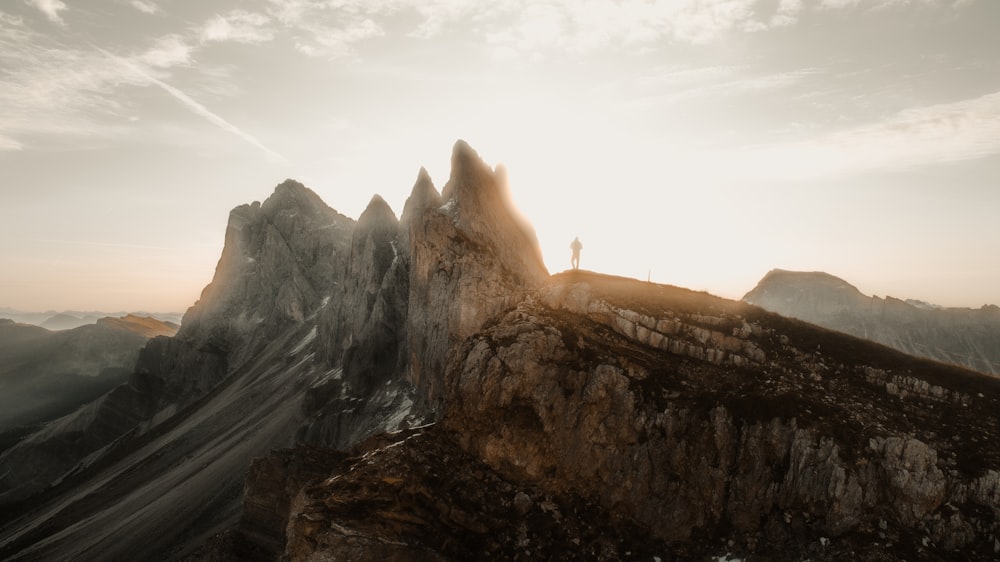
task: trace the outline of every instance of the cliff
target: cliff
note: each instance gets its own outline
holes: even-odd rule
[[[1000,307],[987,305],[978,309],[933,307],[917,301],[905,301],[890,297],[867,296],[845,281],[829,274],[772,270],[742,300],[782,315],[799,319],[877,342],[910,354],[953,364],[988,374],[1000,375]]]
[[[460,342],[450,355],[445,377],[444,415],[438,424],[363,447],[331,470],[326,479],[304,488],[291,511],[286,556],[290,558],[387,556],[402,560],[460,560],[486,551],[492,559],[693,559],[728,554],[760,560],[935,560],[946,558],[990,559],[995,553],[1000,458],[986,443],[1000,432],[996,412],[1000,383],[977,374],[912,358],[863,341],[770,314],[758,308],[676,288],[579,272],[558,275],[486,328]]]

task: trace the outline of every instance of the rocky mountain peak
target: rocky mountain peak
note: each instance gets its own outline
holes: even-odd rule
[[[397,229],[399,222],[391,208],[388,204],[381,196],[377,194],[373,196],[365,210],[358,219],[357,228],[362,229],[377,228],[375,229],[386,228]]]
[[[496,174],[468,144],[460,140],[453,149],[451,177],[442,191],[443,205],[426,209],[418,214],[414,210],[436,199],[433,187],[421,173],[405,214],[404,224],[408,222],[409,292],[407,319],[410,378],[432,411],[441,405],[447,355],[454,341],[467,337],[518,301],[548,278],[534,232],[519,216],[510,198],[504,174]]]
[[[428,208],[436,208],[440,206],[442,202],[441,197],[434,185],[432,180],[429,174],[425,168],[421,166],[416,180],[410,194],[405,203],[401,217],[401,223],[408,225],[412,220],[414,215]]]
[[[296,180],[287,179],[276,186],[271,196],[261,206],[266,210],[295,209],[306,211],[314,209],[323,210],[329,208],[316,193]]]
[[[466,190],[488,190],[493,183],[493,170],[467,142],[460,139],[454,144],[451,160],[451,177],[441,192],[443,199],[448,200],[457,197],[463,197],[462,192]]]

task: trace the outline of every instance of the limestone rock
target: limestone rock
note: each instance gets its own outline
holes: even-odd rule
[[[89,465],[97,459],[88,456],[128,433],[142,434],[216,387],[234,370],[251,359],[282,334],[300,324],[320,307],[324,295],[345,273],[346,250],[354,222],[326,206],[315,193],[290,179],[276,187],[274,194],[262,204],[239,206],[231,212],[224,248],[212,282],[204,290],[199,301],[189,309],[175,338],[156,337],[142,350],[127,382],[84,408],[30,436],[0,457],[0,467],[11,466],[18,485],[0,495],[2,502],[24,498],[60,478],[67,471]]]
[[[487,322],[514,306],[531,290],[540,285],[547,276],[535,235],[517,216],[510,202],[504,175],[492,171],[464,141],[458,141],[453,149],[451,177],[442,192],[443,204],[437,208],[428,207],[436,199],[427,182],[419,179],[410,198],[412,213],[405,213],[404,222],[409,225],[410,285],[407,319],[410,378],[431,411],[441,407],[445,363],[452,344],[473,334]]]

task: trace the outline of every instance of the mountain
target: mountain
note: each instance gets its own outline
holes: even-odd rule
[[[64,313],[60,313],[49,318],[40,324],[41,327],[54,331],[70,329],[93,323],[94,321]]]
[[[547,274],[532,230],[513,212],[504,169],[488,166],[461,140],[453,147],[451,176],[440,192],[422,169],[399,217],[377,196],[356,222],[335,212],[300,183],[284,181],[266,201],[234,209],[215,276],[174,336],[150,339],[125,385],[25,439],[0,457],[0,559],[175,560],[702,560],[725,556],[763,560],[889,560],[992,559],[1000,548],[1000,451],[1000,381],[968,370],[918,359],[867,341],[707,294],[584,271]]]
[[[37,326],[21,324],[0,318],[0,433],[3,437],[0,450],[6,449],[11,442],[37,423],[57,418],[96,398],[123,382],[134,365],[140,350],[151,336],[158,335],[173,336],[178,326],[152,319],[129,316],[125,318],[103,318],[95,324],[54,332]]]
[[[160,321],[180,325],[182,314],[174,312],[161,313],[157,312],[152,313],[140,311],[130,312],[121,311],[117,312],[83,311],[69,310],[65,311],[27,312],[8,307],[0,307],[0,318],[10,319],[17,323],[41,326],[51,330],[70,329],[84,325],[93,324],[103,318],[113,318],[129,316],[150,317]]]
[[[992,375],[1000,375],[1000,306],[986,305],[979,309],[937,307],[921,301],[866,296],[846,281],[825,273],[772,270],[742,300],[779,314],[799,319],[877,342],[910,354],[957,365]]]
[[[162,321],[152,317],[129,314],[122,317],[108,317],[97,320],[96,324],[99,325],[116,328],[138,334],[146,338],[151,338],[159,336],[163,336],[170,337],[177,333],[180,326],[176,323],[168,321]]]

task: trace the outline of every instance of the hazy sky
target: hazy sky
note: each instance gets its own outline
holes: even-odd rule
[[[495,0],[490,2],[435,0],[2,0],[0,9],[0,305],[23,309],[184,310],[213,276],[230,208],[267,197],[281,180],[294,177],[319,193],[329,205],[355,219],[377,192],[399,213],[422,164],[440,189],[447,180],[452,143],[463,137],[491,163],[507,165],[514,199],[536,228],[550,271],[568,268],[571,239],[581,236],[583,268],[669,283],[739,299],[771,268],[826,271],[852,282],[864,292],[973,308],[1000,300],[1000,2],[993,0]]]

